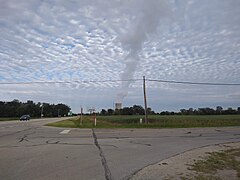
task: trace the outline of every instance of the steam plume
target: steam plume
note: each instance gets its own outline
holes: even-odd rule
[[[126,58],[125,61],[125,68],[123,73],[121,76],[121,80],[131,79],[133,78],[138,64],[140,59],[139,54],[142,50],[142,46],[144,42],[148,40],[148,37],[156,31],[159,24],[160,19],[165,16],[168,11],[167,2],[168,1],[160,0],[142,0],[140,3],[140,7],[138,10],[140,11],[139,15],[140,18],[137,19],[137,24],[132,27],[130,31],[121,38],[122,45],[129,53]],[[117,101],[120,102],[127,96],[129,87],[132,82],[129,82],[123,81],[121,85],[121,89],[119,93],[117,95]]]

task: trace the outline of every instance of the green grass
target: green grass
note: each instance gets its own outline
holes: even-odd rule
[[[140,117],[144,120],[144,116],[97,116],[97,128],[180,128],[201,127],[215,127],[236,126],[240,126],[240,115],[221,115],[191,116],[183,116],[179,115],[167,116],[153,115],[148,117],[149,124],[140,124],[139,121]],[[64,127],[77,128],[93,128],[93,118],[90,116],[84,116],[83,121],[83,125],[80,125],[80,121],[78,117],[54,123],[48,124],[50,126]]]
[[[16,117],[13,117],[9,118],[0,118],[0,122],[3,121],[9,121],[18,120],[20,119]]]
[[[209,155],[206,159],[202,160],[198,160],[190,169],[191,170],[193,170],[200,174],[196,176],[196,179],[211,179],[211,178],[207,178],[212,176],[212,180],[213,179],[216,178],[214,175],[217,171],[218,170],[222,170],[226,169],[231,170],[235,170],[237,173],[237,177],[240,178],[240,163],[239,159],[240,155],[240,148],[236,149],[227,150],[222,152],[217,152],[209,153]]]

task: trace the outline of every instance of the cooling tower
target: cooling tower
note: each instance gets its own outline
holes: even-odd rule
[[[120,110],[122,107],[122,103],[115,103],[115,108],[116,110]]]

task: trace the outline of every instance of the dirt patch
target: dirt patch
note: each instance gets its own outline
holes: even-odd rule
[[[231,179],[239,179],[237,171],[230,166],[230,168],[227,166],[223,166],[219,169],[212,171],[207,172],[200,169],[195,169],[194,165],[200,162],[205,162],[206,158],[208,158],[212,153],[235,152],[234,150],[239,150],[240,146],[240,142],[235,143],[230,143],[214,145],[201,148],[185,152],[176,156],[163,160],[156,164],[152,165],[145,168],[136,173],[131,179],[136,180],[144,180],[146,179],[151,180],[162,179],[166,180],[171,179],[181,179],[179,180],[188,179],[207,179],[211,180],[218,179],[226,180]],[[234,161],[238,161],[236,160],[239,159],[239,155],[235,153],[234,157]],[[221,163],[221,159],[215,164]],[[236,165],[239,167],[239,160]]]
[[[224,169],[223,170],[219,170],[217,171],[215,176],[217,177],[221,177],[220,178],[225,180],[226,178],[226,180],[229,179],[234,180],[238,180],[240,179],[237,174],[237,171],[236,170]]]

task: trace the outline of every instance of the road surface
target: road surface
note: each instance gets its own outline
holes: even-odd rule
[[[74,129],[47,127],[42,125],[59,120],[61,119],[38,119],[25,122],[16,121],[6,122],[0,122],[0,179],[9,180],[23,179],[24,180],[42,180],[67,179],[74,180],[85,179],[89,180],[94,179],[101,180],[108,179],[106,180],[129,179],[135,173],[141,169],[149,165],[183,152],[193,149],[209,145],[227,142],[238,142],[240,139],[240,127],[214,128],[160,129]]]

